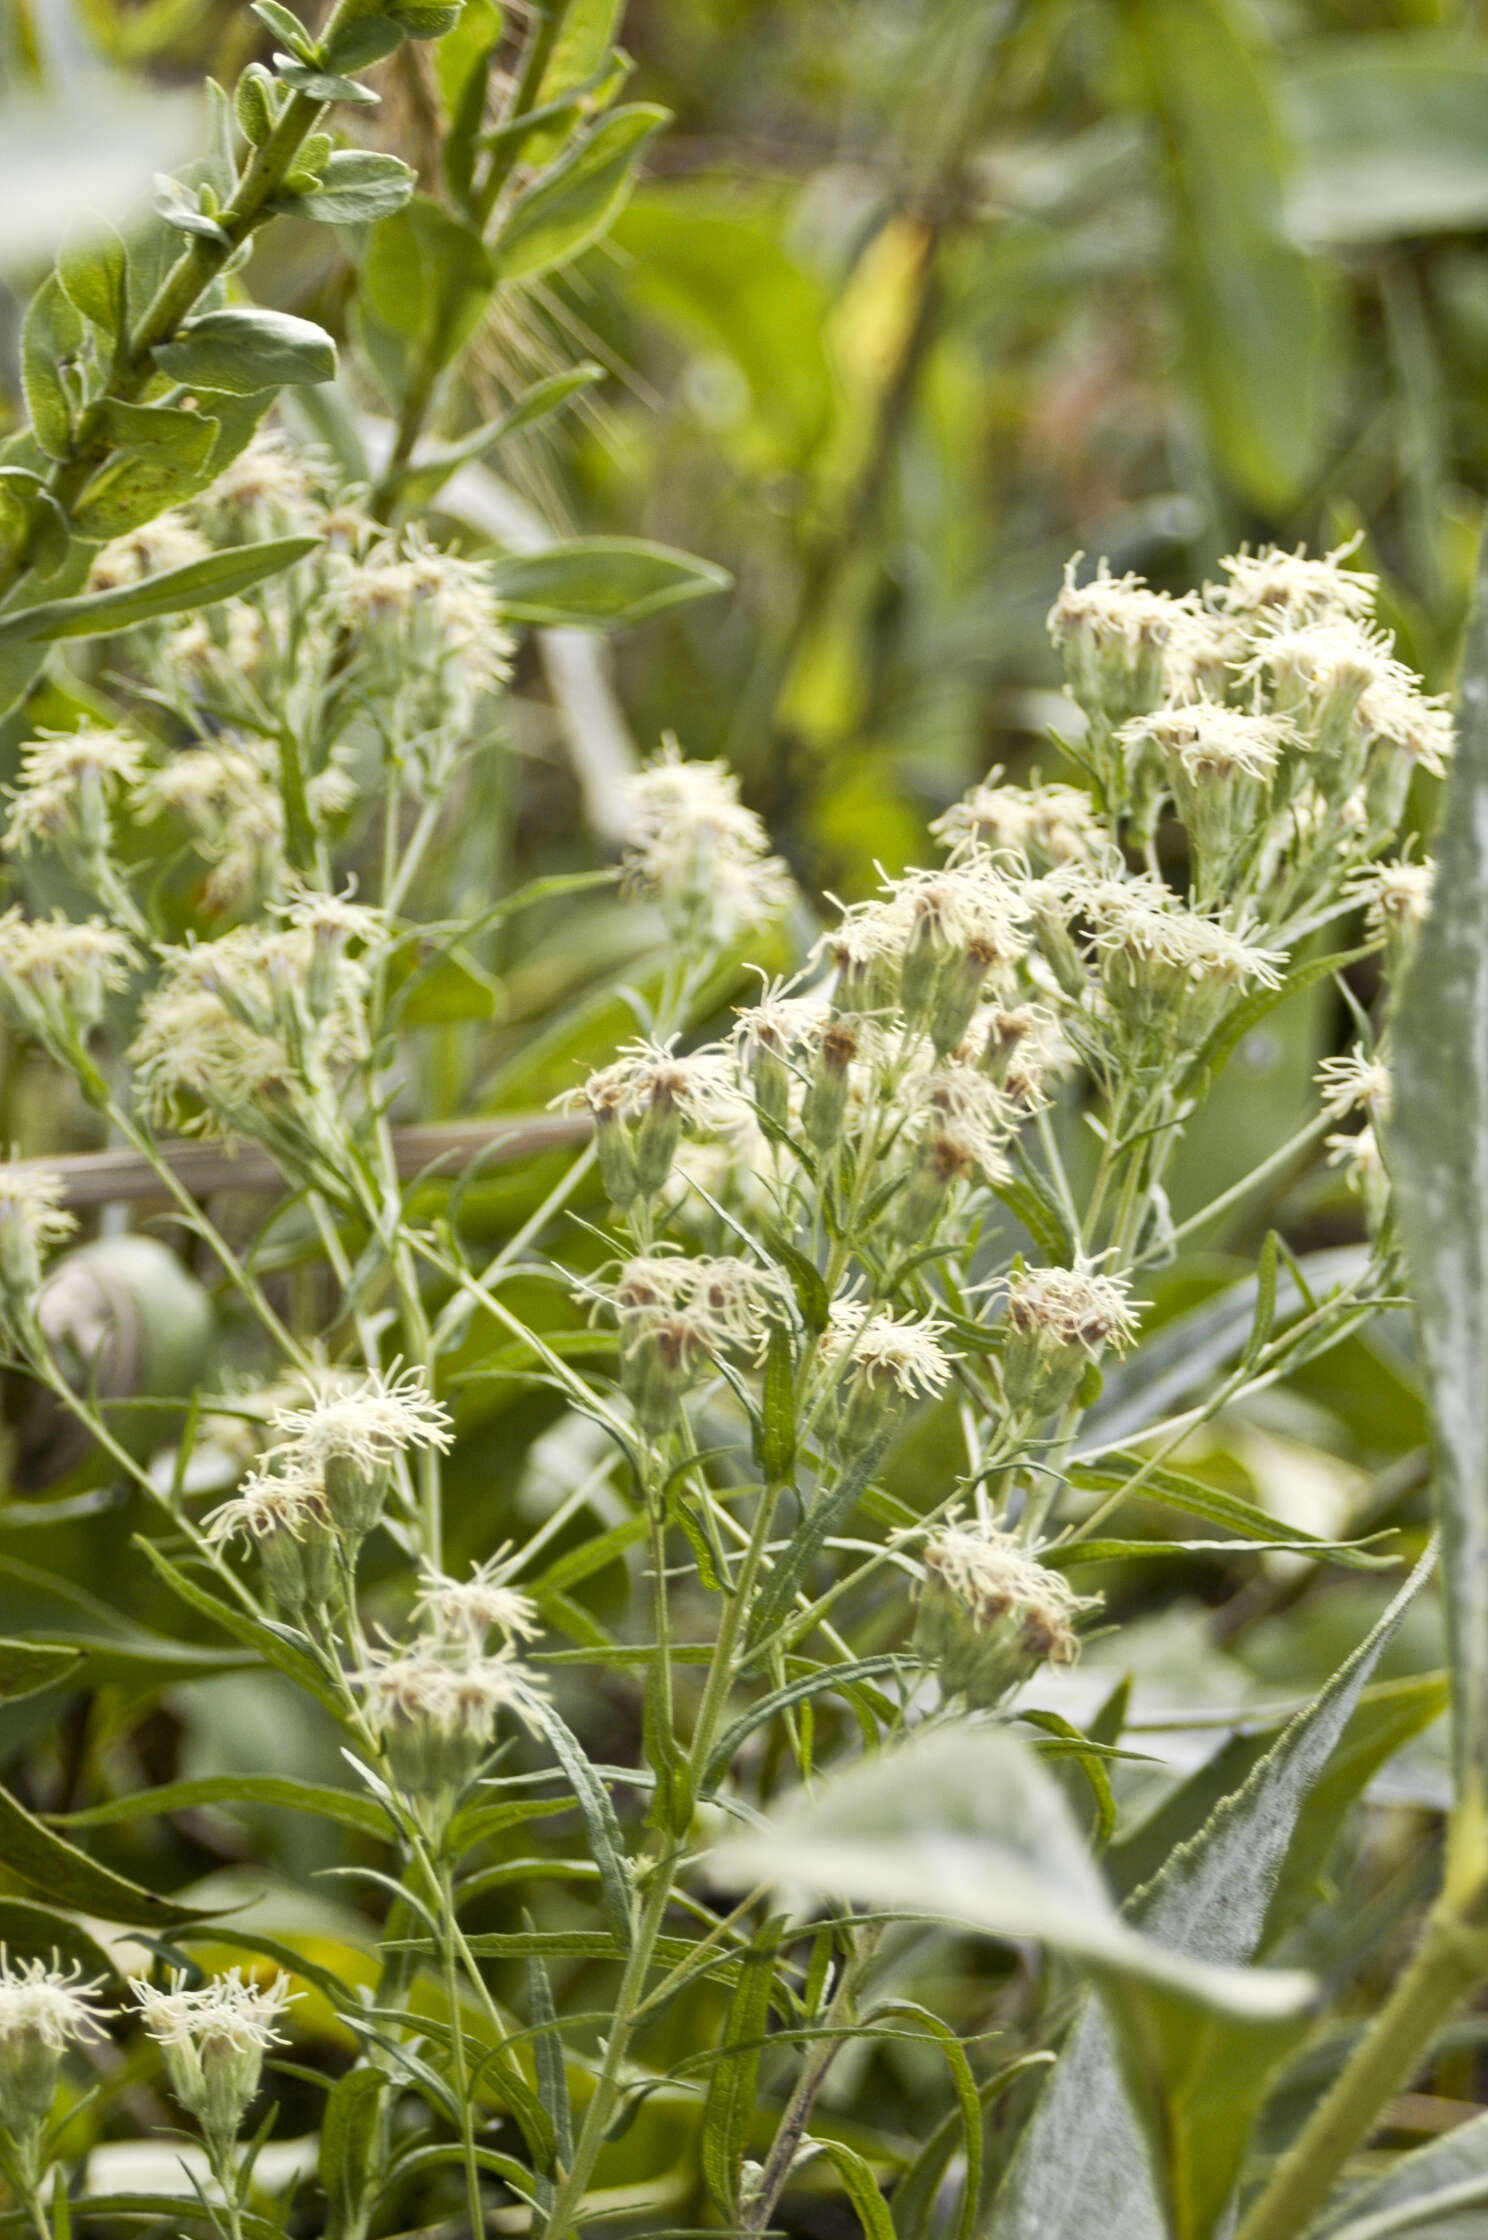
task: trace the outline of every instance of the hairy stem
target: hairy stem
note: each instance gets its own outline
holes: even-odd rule
[[[1346,2161],[1371,2135],[1385,2106],[1415,2073],[1432,2039],[1488,1971],[1488,1930],[1484,1927],[1485,1894],[1481,1887],[1467,1904],[1444,1898],[1431,1915],[1416,1955],[1333,2086],[1246,2214],[1234,2240],[1293,2240],[1307,2229],[1327,2198]]]

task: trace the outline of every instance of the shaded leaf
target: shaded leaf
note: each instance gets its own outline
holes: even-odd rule
[[[622,537],[595,537],[554,544],[538,553],[500,555],[490,566],[501,609],[513,620],[545,626],[613,627],[633,623],[671,606],[726,590],[732,580],[726,571],[712,563],[658,544]]]
[[[517,200],[501,230],[496,251],[499,276],[503,282],[530,281],[575,257],[605,232],[626,203],[646,142],[669,120],[669,112],[653,105],[633,104],[616,109],[546,171]]]
[[[319,383],[335,378],[337,352],[329,334],[312,322],[287,313],[261,308],[228,307],[204,313],[184,324],[176,340],[156,346],[155,363],[174,380],[197,389],[245,395],[286,385]]]
[[[0,646],[109,635],[164,616],[196,609],[236,595],[278,573],[320,547],[319,537],[297,536],[262,542],[221,552],[116,589],[10,609],[0,614]]]

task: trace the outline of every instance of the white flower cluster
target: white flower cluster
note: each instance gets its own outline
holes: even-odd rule
[[[657,757],[626,782],[625,806],[628,822],[622,884],[628,892],[655,898],[679,942],[705,947],[728,942],[741,932],[756,931],[786,906],[793,888],[784,864],[770,853],[768,836],[760,818],[739,800],[739,780],[723,763],[686,761],[670,737]]]

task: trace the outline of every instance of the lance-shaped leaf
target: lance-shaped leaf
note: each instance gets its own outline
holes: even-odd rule
[[[1488,2118],[1487,2114],[1397,2161],[1384,2177],[1357,2190],[1317,2228],[1316,2240],[1395,2240],[1395,2236],[1413,2235],[1425,2240],[1478,2240],[1488,2225]]]
[[[1209,2231],[1229,2198],[1270,2067],[1282,2049],[1270,2032],[1222,2033],[1212,2027],[1171,2028],[1166,2046],[1154,2048],[1164,2098],[1165,2152],[1150,2159],[1123,2079],[1121,2058],[1106,2015],[1092,2004],[1079,2019],[1022,2139],[997,2202],[989,2240],[1118,2240],[1154,2240]],[[1217,1807],[1195,1838],[1172,1853],[1158,1877],[1129,1904],[1128,1919],[1170,1951],[1176,1964],[1243,1963],[1258,1950],[1306,1801],[1338,1747],[1377,1661],[1428,1573],[1429,1562],[1419,1566],[1366,1640],[1312,1705],[1294,1720],[1240,1788]],[[1374,1761],[1365,1757],[1360,1784]]]
[[[14,608],[0,614],[0,646],[22,645],[113,634],[171,614],[195,610],[241,593],[293,564],[318,547],[320,540],[309,535],[266,541],[218,553],[116,589]]]
[[[1165,1998],[1262,2020],[1296,2013],[1310,1995],[1312,1979],[1294,1972],[1241,1970],[1180,1954],[1130,1925],[1119,1916],[1062,1791],[1030,1750],[1004,1729],[963,1724],[927,1735],[853,1766],[809,1797],[797,1796],[765,1825],[727,1840],[713,1853],[713,1873],[732,1886],[802,1886],[871,1907],[901,1909],[917,1917],[953,1922],[1003,1938],[1037,1941],[1084,1964],[1101,1980],[1140,1982]]]
[[[495,590],[504,612],[513,620],[544,626],[613,627],[633,623],[673,605],[726,590],[732,580],[726,571],[712,563],[662,545],[621,537],[592,537],[553,545],[542,551],[501,556],[491,564]]]
[[[1485,543],[1460,685],[1459,738],[1440,837],[1433,903],[1400,997],[1392,1071],[1399,1087],[1389,1149],[1398,1184],[1401,1227],[1413,1272],[1418,1328],[1432,1408],[1453,1695],[1452,1717],[1457,1801],[1455,1840],[1476,1850],[1476,1872],[1488,1869],[1488,547]]]

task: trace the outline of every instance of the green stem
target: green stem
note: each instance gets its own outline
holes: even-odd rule
[[[119,357],[108,390],[113,399],[136,402],[155,379],[154,349],[175,335],[197,301],[237,250],[270,215],[269,206],[292,168],[301,147],[326,111],[327,103],[293,92],[268,140],[255,150],[218,222],[219,233],[210,240],[195,234],[163,280]],[[80,416],[68,457],[53,465],[46,482],[47,497],[69,513],[113,447],[105,430],[101,399],[88,406]],[[0,600],[34,564],[37,536],[51,512],[44,498],[30,502],[27,533],[11,561],[0,569]],[[352,22],[377,12],[378,0],[338,0],[323,35],[327,42]]]
[[[769,2225],[775,2206],[788,2178],[815,2102],[829,2070],[844,2041],[843,2027],[853,2015],[858,1984],[873,1958],[882,1935],[882,1928],[869,1928],[847,1962],[824,2017],[824,2034],[809,2054],[786,2107],[762,2171],[757,2189],[741,2219],[745,2232],[762,2234]]]
[[[1416,2072],[1433,2037],[1488,1972],[1488,1937],[1483,1926],[1484,1894],[1480,1889],[1469,1903],[1440,1901],[1430,1917],[1418,1952],[1331,2089],[1245,2215],[1234,2240],[1294,2240],[1307,2229],[1327,2199],[1345,2162],[1371,2135],[1385,2106]]]
[[[475,2153],[474,2106],[468,2083],[457,1962],[456,1909],[451,1870],[447,1859],[443,1860],[435,1891],[446,1933],[441,1940],[443,1970],[450,2031],[454,2090],[460,2112],[461,2142],[466,2178],[467,2206],[473,2240],[479,2240],[485,2229],[478,2166]]]

